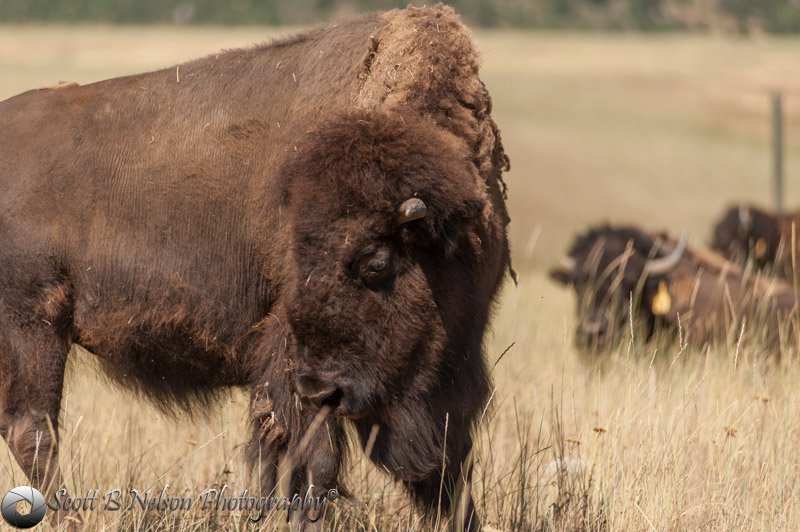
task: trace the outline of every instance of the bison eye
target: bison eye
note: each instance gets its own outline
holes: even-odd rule
[[[386,249],[382,249],[367,259],[363,261],[361,269],[361,278],[366,285],[371,288],[378,288],[392,275],[394,270],[391,259],[391,253]]]
[[[370,263],[369,268],[371,273],[375,274],[379,274],[384,271],[385,271],[388,265],[388,261],[384,259],[379,259]]]

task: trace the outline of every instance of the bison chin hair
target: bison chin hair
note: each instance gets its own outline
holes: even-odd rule
[[[358,433],[362,448],[370,452],[369,458],[378,465],[383,467],[399,480],[407,482],[422,481],[441,467],[444,449],[444,433],[445,419],[439,420],[421,402],[399,405],[395,408],[383,410],[380,416],[372,416],[359,419],[353,421]]]
[[[484,383],[470,382],[476,393],[472,396],[447,387],[420,393],[407,393],[391,404],[383,407],[379,412],[351,421],[356,428],[362,448],[369,453],[370,460],[401,481],[419,506],[431,508],[441,503],[448,505],[449,496],[457,491],[460,482],[471,479],[469,459],[472,451],[471,432],[487,394],[480,392],[489,388],[487,378]]]

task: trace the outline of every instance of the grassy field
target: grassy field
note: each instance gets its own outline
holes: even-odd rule
[[[635,223],[646,228],[691,231],[691,244],[702,245],[708,240],[711,224],[729,203],[742,200],[770,203],[769,91],[779,89],[786,95],[786,205],[800,205],[800,69],[800,40],[681,36],[502,33],[476,33],[484,59],[483,77],[495,101],[494,113],[513,165],[508,177],[514,259],[521,276],[519,286],[507,285],[487,341],[489,366],[513,343],[492,372],[497,391],[481,424],[473,491],[486,523],[497,530],[568,529],[649,530],[800,530],[800,361],[790,356],[769,364],[757,347],[718,346],[697,349],[663,348],[632,342],[601,360],[586,360],[571,346],[575,320],[573,295],[550,282],[546,273],[575,233],[602,221]],[[171,420],[94,377],[90,355],[78,351],[70,370],[64,405],[63,466],[72,493],[83,493],[90,487],[160,489],[168,482],[172,494],[194,493],[225,482],[240,492],[249,483],[242,457],[247,403],[244,396],[234,391],[206,421]],[[223,48],[259,42],[284,31],[261,29],[52,27],[0,27],[0,99],[63,79],[82,83],[169,65]],[[348,472],[357,502],[337,503],[338,527],[347,530],[422,529],[401,491],[356,454]],[[241,522],[223,515],[189,514],[179,523],[175,514],[152,512],[87,513],[86,529],[229,529],[247,529]],[[4,444],[0,444],[0,491],[25,482]]]

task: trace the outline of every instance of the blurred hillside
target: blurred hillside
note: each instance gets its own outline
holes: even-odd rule
[[[458,10],[470,25],[488,27],[517,27],[559,29],[628,30],[656,31],[663,30],[705,31],[736,33],[800,33],[800,0],[625,0],[450,0],[449,4]],[[29,22],[96,22],[126,24],[161,23],[293,25],[307,25],[348,13],[389,9],[409,5],[421,5],[432,2],[401,0],[298,0],[290,2],[247,0],[230,0],[222,2],[215,0],[1,0],[0,5],[0,22],[24,23]]]

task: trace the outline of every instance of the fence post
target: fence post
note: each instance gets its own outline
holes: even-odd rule
[[[783,206],[783,128],[782,105],[782,97],[781,93],[776,91],[771,94],[772,106],[772,147],[773,163],[772,167],[773,173],[773,188],[776,214],[781,214]]]

